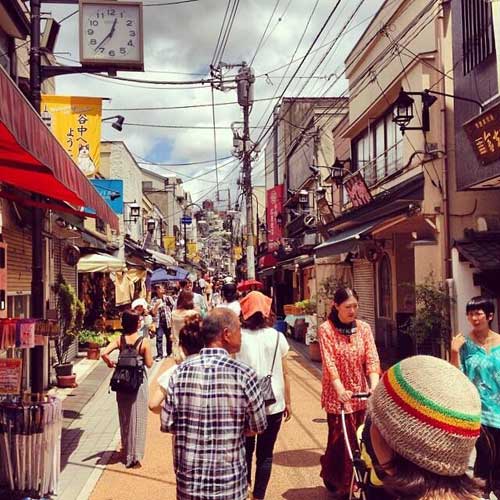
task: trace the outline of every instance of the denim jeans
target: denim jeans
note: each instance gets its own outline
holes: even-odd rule
[[[165,335],[166,339],[166,343],[167,357],[172,353],[172,348],[171,329],[163,326],[158,326],[156,333],[156,342],[157,356],[163,356],[163,336]]]
[[[256,448],[256,468],[253,492],[254,497],[258,499],[264,499],[267,487],[270,479],[271,473],[274,447],[281,424],[283,415],[283,411],[272,415],[267,415],[267,429],[261,434],[246,438],[246,445],[247,477],[249,485],[251,482],[252,472],[251,468],[253,455]]]

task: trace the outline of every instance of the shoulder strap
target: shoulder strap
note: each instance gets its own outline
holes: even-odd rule
[[[277,351],[279,342],[279,333],[277,330],[277,335],[275,348],[274,353],[273,360],[270,373],[272,375],[274,368]]]
[[[133,345],[133,349],[134,347],[139,353],[140,347],[141,342],[142,344],[143,338],[144,337],[139,337]]]

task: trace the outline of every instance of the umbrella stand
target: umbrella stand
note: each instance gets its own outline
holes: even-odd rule
[[[62,424],[62,405],[60,400],[54,397],[49,397],[46,401],[35,403],[14,403],[7,401],[0,401],[0,471],[5,473],[8,486],[11,491],[24,492],[36,492],[42,497],[48,494],[55,493],[57,489],[60,475],[60,444]]]

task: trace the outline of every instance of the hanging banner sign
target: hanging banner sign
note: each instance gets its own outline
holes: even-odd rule
[[[166,254],[170,254],[171,252],[175,252],[176,246],[176,240],[175,236],[164,236],[163,239],[163,246]]]
[[[99,172],[102,110],[102,98],[47,95],[42,95],[41,108],[41,117],[64,148],[87,177],[93,177]]]
[[[22,359],[13,359],[9,358],[7,359],[0,359],[0,395],[13,395],[20,394],[21,389],[22,367]]]
[[[194,258],[197,254],[197,243],[187,243],[187,253],[189,258]]]
[[[268,189],[266,195],[267,199],[266,222],[268,233],[267,238],[269,251],[274,251],[278,249],[280,239],[283,235],[283,228],[279,223],[280,217],[282,220],[282,214],[284,186],[283,184],[279,184],[270,189]]]
[[[352,203],[352,206],[355,208],[363,206],[371,202],[373,198],[366,184],[365,180],[359,170],[345,181],[344,186]]]

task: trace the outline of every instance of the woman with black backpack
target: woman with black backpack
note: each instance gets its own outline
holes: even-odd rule
[[[120,425],[122,448],[126,468],[140,467],[140,462],[144,457],[147,423],[148,397],[148,385],[145,367],[150,368],[153,364],[152,350],[148,341],[144,342],[144,338],[138,332],[140,324],[140,315],[132,310],[128,310],[122,313],[122,335],[109,344],[102,355],[103,361],[111,368],[115,369],[110,385],[112,390],[116,392]],[[111,360],[109,354],[118,349],[119,355],[117,362]]]

